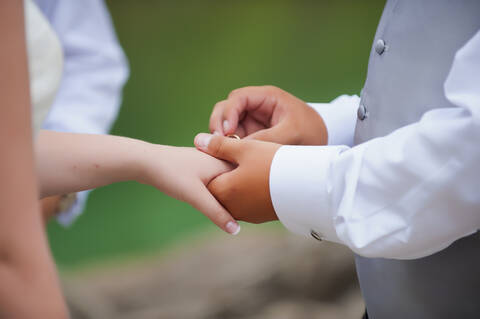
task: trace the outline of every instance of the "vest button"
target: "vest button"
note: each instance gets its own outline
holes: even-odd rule
[[[367,110],[364,104],[360,104],[357,111],[357,115],[358,119],[362,121],[366,118],[368,114],[367,115]]]
[[[380,55],[382,55],[384,53],[386,46],[384,40],[380,39],[375,43],[375,45],[374,47],[376,52]]]

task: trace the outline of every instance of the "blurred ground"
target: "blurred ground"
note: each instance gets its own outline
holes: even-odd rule
[[[164,255],[136,261],[127,265],[102,267],[68,276],[63,281],[74,319],[247,319],[338,319],[361,318],[364,308],[355,280],[355,272],[351,253],[341,246],[285,235],[275,231],[246,231],[235,239],[221,234],[190,238],[189,242],[183,242]]]

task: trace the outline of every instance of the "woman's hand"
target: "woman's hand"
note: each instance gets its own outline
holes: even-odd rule
[[[298,145],[325,145],[328,139],[326,126],[317,112],[304,102],[296,97],[274,86],[262,86],[260,87],[248,87],[237,89],[231,92],[227,99],[216,104],[210,118],[210,129],[212,133],[216,132],[221,135],[236,134],[247,139],[255,139],[283,144]]]
[[[269,181],[270,168],[274,155],[280,146],[279,144],[269,143],[261,141],[249,140],[239,140],[202,133],[197,135],[195,139],[195,145],[202,151],[215,157],[229,161],[238,165],[233,171],[222,174],[213,180],[207,187],[214,195],[229,211],[235,219],[253,223],[261,223],[278,219],[274,210],[270,196]]]
[[[195,208],[203,213],[213,222],[222,229],[231,234],[236,235],[240,231],[240,227],[228,212],[222,207],[208,190],[206,186],[216,177],[233,169],[233,166],[228,163],[205,154],[193,148],[183,147],[175,147],[149,144],[149,149],[144,152],[141,161],[144,168],[140,182],[151,185],[170,196],[190,204]]]

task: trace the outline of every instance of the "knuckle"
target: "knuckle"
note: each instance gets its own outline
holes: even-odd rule
[[[241,96],[237,96],[235,97],[230,99],[230,103],[226,107],[224,113],[225,118],[230,119],[232,119],[232,117],[239,116],[243,110],[245,106],[245,105]]]
[[[224,196],[227,201],[230,201],[236,198],[236,195],[238,195],[238,190],[234,183],[228,183],[225,188],[224,192],[223,193]]]
[[[276,86],[268,85],[264,87],[265,102],[269,104],[276,104],[279,98],[282,98],[286,92]]]
[[[213,111],[217,113],[222,111],[221,110],[225,107],[225,102],[227,101],[223,100],[218,102],[214,105]]]
[[[229,99],[239,94],[240,94],[243,89],[244,88],[239,88],[232,90],[228,95],[228,97]]]
[[[246,86],[244,87],[238,88],[231,91],[228,96],[228,99],[244,94],[246,92],[247,92],[252,89],[256,87],[252,86]]]
[[[282,90],[275,86],[271,85],[265,85],[263,88],[269,93],[273,94],[278,93]]]

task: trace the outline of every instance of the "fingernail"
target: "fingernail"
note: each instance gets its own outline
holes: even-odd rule
[[[228,132],[228,131],[230,127],[230,126],[227,120],[226,120],[224,121],[223,122],[223,127],[224,133]]]
[[[213,134],[213,135],[220,136],[220,133],[218,131],[214,131]]]
[[[226,226],[226,231],[232,235],[236,235],[240,232],[241,228],[239,224],[235,222],[231,221],[229,221]]]
[[[199,148],[206,149],[207,149],[209,144],[212,137],[212,135],[211,134],[201,133],[202,134],[198,134],[196,140],[196,144]]]

